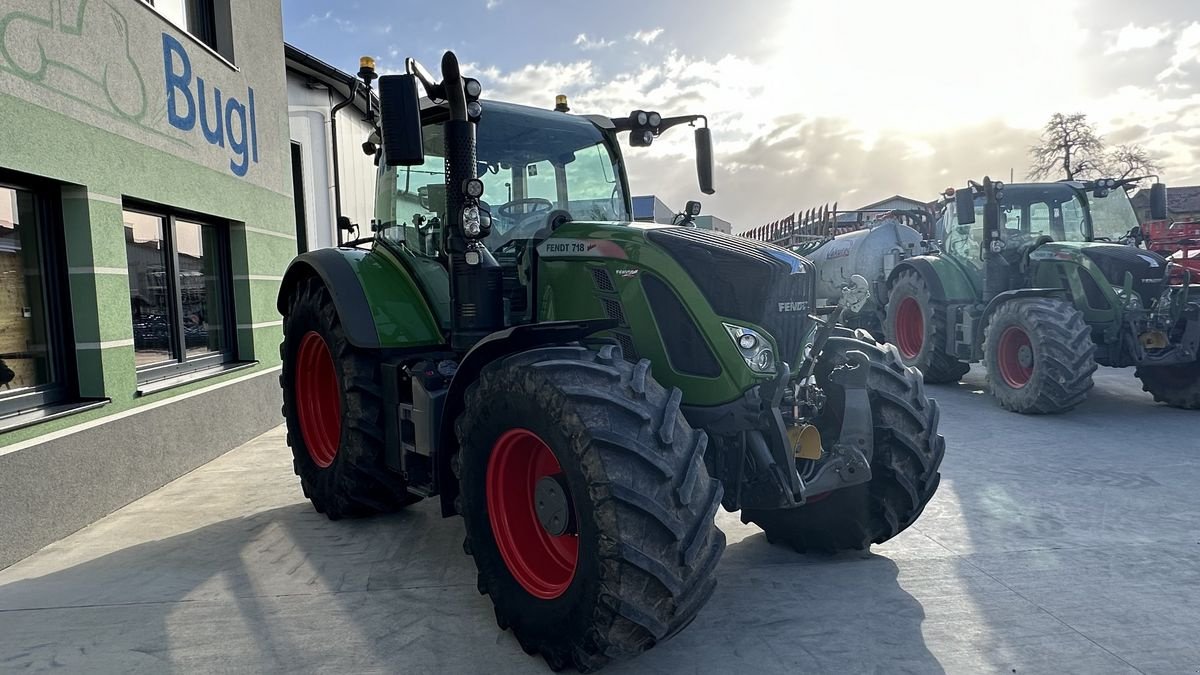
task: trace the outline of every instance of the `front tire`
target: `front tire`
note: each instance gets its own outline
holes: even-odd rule
[[[1094,357],[1095,347],[1082,313],[1070,302],[1055,298],[1033,297],[1006,301],[996,309],[987,324],[984,343],[984,359],[993,396],[1003,408],[1014,412],[1030,414],[1055,414],[1069,411],[1084,401],[1093,385],[1092,376],[1097,367]]]
[[[680,390],[665,390],[648,375],[650,362],[626,363],[619,348],[608,344],[596,351],[580,346],[541,348],[514,355],[487,366],[466,394],[465,409],[455,424],[461,450],[452,463],[459,476],[467,537],[464,547],[476,560],[479,590],[492,598],[499,627],[511,629],[528,654],[540,653],[554,670],[571,665],[586,673],[612,660],[635,655],[672,636],[692,621],[715,587],[714,569],[724,548],[725,537],[713,522],[723,491],[718,481],[709,477],[703,458],[708,436],[689,427],[680,410]],[[563,519],[540,511],[550,501],[574,526],[562,532]]]
[[[785,544],[802,553],[832,553],[843,550],[866,550],[871,543],[881,544],[903,531],[917,519],[941,482],[939,468],[945,453],[944,438],[938,433],[939,409],[936,402],[926,397],[919,371],[904,364],[894,345],[877,343],[862,330],[854,337],[843,335],[831,337],[814,374],[827,397],[823,413],[814,421],[825,444],[832,444],[840,434],[844,396],[841,386],[831,381],[832,370],[848,362],[848,351],[862,351],[869,359],[868,387],[874,430],[874,450],[871,463],[872,479],[868,482],[816,496],[805,506],[782,510],[743,509],[742,520],[760,525],[771,543]]]
[[[1144,391],[1151,393],[1155,401],[1177,408],[1192,410],[1200,409],[1200,359],[1189,364],[1166,366],[1141,366],[1135,369],[1135,375],[1142,383]]]
[[[971,366],[945,351],[945,331],[950,325],[947,309],[944,304],[935,300],[924,278],[915,271],[902,271],[891,287],[883,321],[883,330],[886,341],[897,346],[904,365],[918,367],[927,383],[951,383],[959,381]]]
[[[280,380],[283,391],[283,412],[287,427],[287,441],[293,452],[295,473],[300,477],[302,489],[316,510],[332,520],[393,511],[420,499],[408,493],[402,478],[385,465],[381,369],[378,357],[349,345],[327,288],[315,277],[300,282],[290,298],[284,320],[284,342],[279,346],[283,364]]]

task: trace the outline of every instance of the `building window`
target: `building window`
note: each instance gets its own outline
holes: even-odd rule
[[[230,0],[142,0],[147,4],[153,7],[163,16],[201,42],[214,50],[231,63],[235,62],[234,57],[230,16]]]
[[[135,356],[139,382],[176,376],[182,372],[216,366],[231,359],[234,352],[234,325],[231,317],[229,259],[226,227],[206,220],[162,210],[127,207],[124,212],[124,220]]]
[[[66,332],[64,325],[65,317],[57,314],[66,306],[60,295],[64,287],[60,282],[61,262],[58,257],[61,247],[47,223],[51,202],[42,195],[32,190],[0,183],[0,416],[48,406],[68,398],[66,352],[61,341]]]

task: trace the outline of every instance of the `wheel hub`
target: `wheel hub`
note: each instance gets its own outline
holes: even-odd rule
[[[338,378],[331,353],[323,337],[317,331],[309,331],[303,336],[297,351],[295,370],[295,405],[304,444],[312,461],[319,467],[328,468],[337,456],[341,433],[341,404]]]
[[[579,537],[576,533],[574,506],[561,465],[548,444],[530,429],[514,428],[504,432],[494,443],[488,462],[485,485],[488,517],[499,553],[514,580],[536,599],[551,600],[565,593],[574,578],[579,558]]]
[[[564,474],[559,474],[543,476],[537,482],[534,495],[535,503],[535,509],[539,522],[548,535],[558,537],[572,532],[573,527],[569,497]]]
[[[1004,329],[998,342],[995,357],[1001,379],[1008,386],[1014,389],[1020,389],[1027,385],[1033,377],[1035,360],[1031,340],[1025,330],[1018,326],[1012,325]]]
[[[1028,345],[1021,345],[1018,350],[1017,355],[1017,361],[1022,368],[1032,368],[1033,362],[1033,353],[1031,347]]]
[[[896,343],[903,357],[910,359],[916,358],[922,350],[924,342],[924,314],[919,302],[913,297],[906,297],[900,301],[895,320]]]

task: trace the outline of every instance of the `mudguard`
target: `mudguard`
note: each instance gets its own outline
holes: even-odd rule
[[[1002,304],[1007,301],[1021,298],[1038,297],[1053,297],[1070,299],[1066,289],[1058,288],[1028,288],[1006,291],[998,294],[988,302],[983,314],[981,324],[986,325],[990,319],[991,314]]]
[[[973,302],[978,296],[970,278],[955,262],[939,256],[928,255],[908,258],[900,262],[890,274],[887,280],[889,287],[902,272],[910,270],[916,272],[926,281],[934,300],[946,303],[954,303]]]
[[[353,248],[325,248],[305,253],[294,259],[285,273],[277,300],[277,307],[281,315],[285,313],[289,297],[301,281],[312,276],[320,277],[330,294],[349,341],[355,347],[366,349],[399,349],[436,347],[444,344],[445,340],[428,300],[409,272],[390,257],[377,252]]]

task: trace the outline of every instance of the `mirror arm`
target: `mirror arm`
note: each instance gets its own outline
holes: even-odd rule
[[[658,133],[660,134],[673,127],[685,123],[693,125],[698,120],[702,120],[706,129],[708,126],[708,121],[706,115],[686,115],[666,118],[664,117],[658,128]]]
[[[426,68],[412,57],[405,58],[405,72],[416,77],[421,83],[428,97],[432,100],[445,100],[445,89],[443,85],[434,81],[433,77]]]

